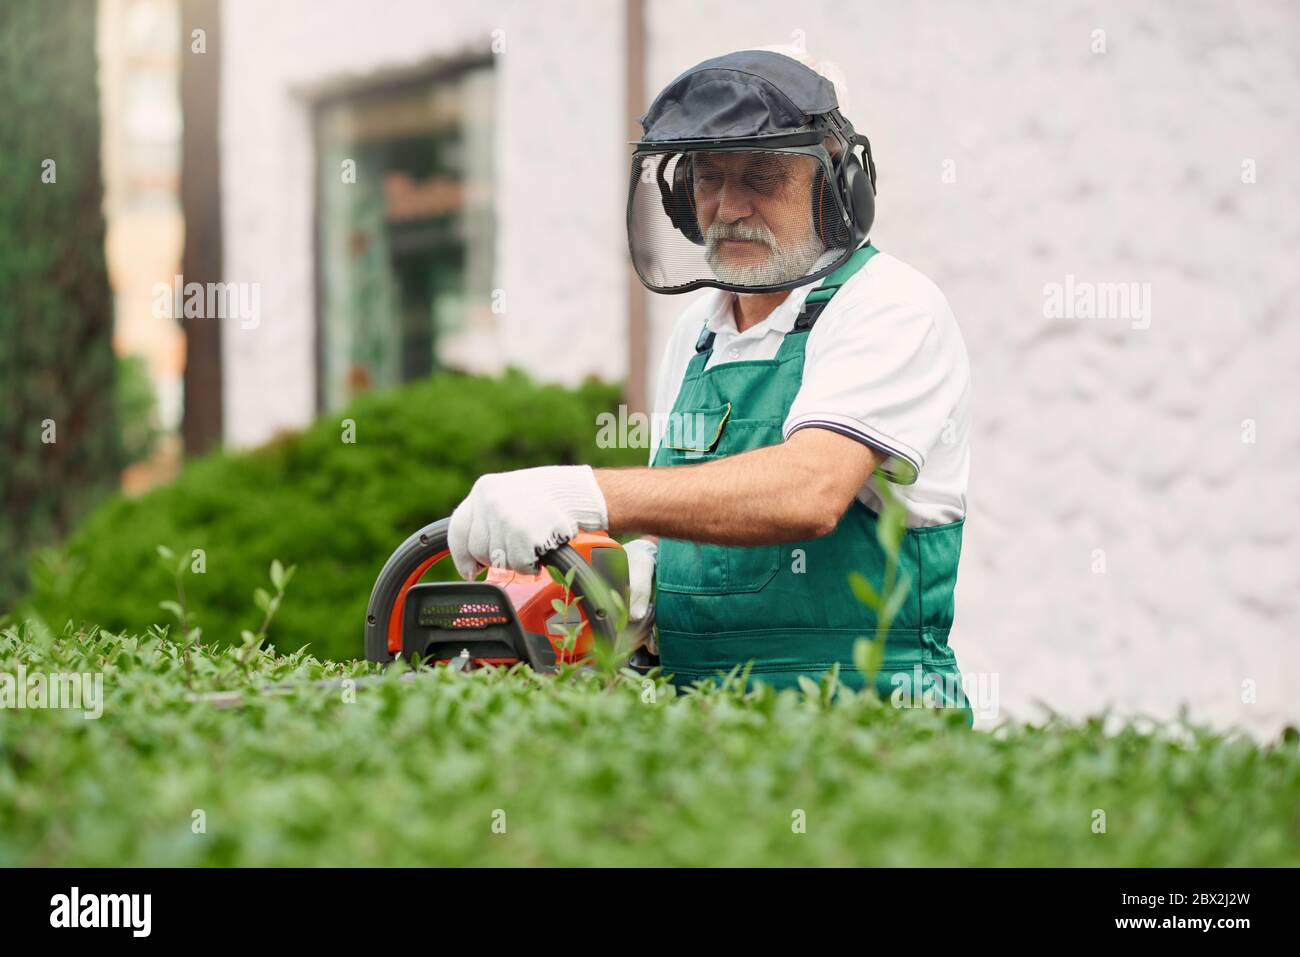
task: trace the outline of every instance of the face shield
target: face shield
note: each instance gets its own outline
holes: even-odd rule
[[[832,271],[854,251],[849,218],[836,189],[830,154],[821,144],[777,149],[732,145],[714,148],[638,150],[633,157],[627,216],[630,255],[642,283],[658,293],[679,293],[707,285],[744,292],[773,291],[801,286]]]
[[[641,120],[645,133],[632,156],[627,211],[628,242],[633,265],[643,284],[656,293],[683,293],[706,285],[746,293],[788,290],[818,280],[843,264],[866,237],[874,214],[874,168],[869,178],[855,150],[861,145],[870,164],[870,147],[839,112],[831,83],[790,57],[764,51],[742,51],[706,61],[688,70],[663,89]]]

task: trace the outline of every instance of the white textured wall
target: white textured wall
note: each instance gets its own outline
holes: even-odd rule
[[[254,330],[227,323],[224,341],[226,440],[235,445],[257,444],[281,429],[301,428],[315,415],[314,298],[312,263],[313,176],[310,97],[322,87],[469,51],[488,53],[494,30],[504,30],[505,53],[497,57],[496,205],[498,218],[496,287],[504,291],[506,308],[492,336],[472,350],[478,370],[490,371],[515,363],[553,381],[571,381],[597,369],[613,380],[626,375],[624,185],[622,4],[595,0],[548,0],[544,3],[395,0],[228,0],[223,4],[222,171],[225,279],[261,283],[262,323]]]
[[[927,272],[950,297],[972,357],[975,389],[971,502],[953,642],[965,670],[997,673],[1003,711],[1033,716],[1035,698],[1069,714],[1114,709],[1170,717],[1186,702],[1194,716],[1269,733],[1300,718],[1300,534],[1300,430],[1295,384],[1300,373],[1298,184],[1300,7],[1293,3],[839,2],[648,0],[650,95],[682,69],[718,52],[801,39],[812,53],[838,61],[850,79],[853,120],[873,138],[880,175],[876,244]],[[550,378],[623,370],[625,128],[622,123],[621,3],[544,2],[529,4],[376,2],[364,4],[227,1],[223,162],[228,278],[262,280],[266,329],[229,337],[227,407],[232,441],[257,442],[278,425],[300,425],[312,414],[310,168],[306,115],[293,87],[413,60],[508,29],[509,48],[500,65],[499,274],[510,308],[499,333],[502,355]],[[1120,319],[1047,320],[1042,287],[1070,275],[1082,281],[1151,283],[1153,317],[1147,330]],[[654,357],[687,296],[654,299]],[[1257,681],[1257,704],[1242,703],[1244,680]],[[1256,161],[1258,182],[1242,184],[1244,159]],[[1106,31],[1106,53],[1090,52],[1095,29]],[[1242,443],[1244,419],[1256,422],[1257,442]],[[1095,550],[1104,550],[1106,572],[1094,573]],[[956,182],[942,182],[945,161],[954,163]]]

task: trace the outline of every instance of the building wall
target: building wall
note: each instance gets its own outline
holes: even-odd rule
[[[223,7],[222,150],[223,220],[227,281],[260,283],[262,322],[254,329],[232,321],[224,327],[226,440],[237,447],[260,443],[280,430],[301,428],[315,416],[312,100],[320,91],[472,51],[485,53],[504,40],[497,62],[497,282],[504,308],[493,330],[469,329],[466,341],[446,345],[466,368],[490,372],[514,363],[549,381],[571,381],[594,370],[613,380],[626,375],[624,210],[622,4],[595,0],[551,0],[545,4],[391,1],[364,4],[307,0],[227,0]]]
[[[975,394],[970,510],[952,642],[966,671],[996,673],[1003,711],[1032,718],[1040,701],[1071,715],[1112,708],[1169,717],[1185,702],[1196,717],[1268,731],[1299,718],[1300,634],[1300,430],[1293,389],[1300,362],[1296,219],[1300,128],[1294,121],[1300,17],[1293,3],[1090,3],[834,2],[647,0],[647,89],[653,93],[689,64],[730,49],[794,41],[840,64],[849,78],[851,118],[872,137],[880,172],[876,244],[927,272],[948,294],[972,354]],[[359,17],[348,3],[228,1],[223,169],[229,278],[263,282],[264,328],[227,337],[229,440],[246,445],[312,416],[311,163],[304,90],[328,80],[487,41],[493,27],[507,29],[499,98],[499,276],[508,300],[492,356],[552,379],[624,374],[625,161],[620,3],[464,4],[374,3]],[[1149,329],[1123,319],[1051,319],[1044,314],[1045,285],[1078,281],[1149,283],[1152,311]],[[652,364],[686,297],[651,297]],[[1243,162],[1254,161],[1258,181],[1243,182]],[[1256,703],[1243,702],[1243,682],[1255,682]]]

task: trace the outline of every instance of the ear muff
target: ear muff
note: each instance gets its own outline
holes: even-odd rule
[[[835,199],[823,167],[818,165],[812,184],[812,211],[814,228],[820,240],[827,249],[846,246],[849,239],[847,228],[841,218],[841,211]]]
[[[862,146],[867,166],[865,170],[857,156],[853,154],[853,161],[851,169],[847,170],[844,179],[845,194],[850,198],[853,204],[854,228],[858,238],[856,245],[869,236],[874,220],[877,174],[869,140],[864,134],[853,133],[852,144]]]
[[[874,175],[868,175],[856,153],[850,150],[845,159],[833,161],[833,168],[841,186],[841,195],[850,219],[852,231],[842,221],[823,167],[819,166],[812,185],[812,205],[814,224],[819,238],[827,248],[850,246],[855,247],[868,236],[874,219]],[[867,145],[868,162],[872,163]]]
[[[703,245],[705,241],[699,227],[694,194],[693,167],[692,155],[684,154],[674,168],[673,198],[680,213],[679,217],[682,221],[679,228],[687,238],[697,245]]]
[[[704,239],[699,228],[695,205],[691,156],[683,153],[674,167],[672,188],[667,185],[663,170],[674,154],[665,154],[658,167],[656,176],[664,210],[673,226],[679,230],[688,240],[697,245],[704,245]]]
[[[855,247],[868,237],[874,220],[874,176],[870,176],[856,156],[844,164],[843,176],[844,190],[852,205],[851,216],[853,224],[854,238],[853,243]]]

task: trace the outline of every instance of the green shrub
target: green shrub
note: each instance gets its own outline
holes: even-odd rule
[[[51,543],[68,532],[95,502],[110,491],[124,462],[114,421],[114,375],[112,299],[107,276],[102,198],[94,3],[49,3],[44,0],[10,0],[0,5],[0,247],[0,609],[22,593],[25,556],[35,546]]]
[[[395,391],[367,395],[308,429],[247,453],[219,453],[187,466],[177,480],[137,498],[113,497],[92,513],[59,550],[41,555],[32,567],[31,609],[56,628],[69,620],[134,632],[172,619],[157,603],[175,597],[173,583],[159,563],[156,547],[162,544],[181,556],[202,548],[203,571],[185,576],[187,601],[206,642],[237,643],[242,629],[256,630],[260,614],[251,599],[274,559],[299,567],[294,584],[271,630],[270,642],[291,650],[308,644],[317,656],[343,658],[361,655],[363,618],[373,581],[389,553],[411,532],[451,512],[480,474],[544,464],[617,465],[643,461],[643,450],[600,449],[596,444],[596,415],[617,405],[616,388],[591,382],[573,391],[532,382],[519,372],[495,378],[442,374]],[[355,423],[355,443],[343,442],[345,419]],[[434,571],[453,575],[449,561]]]
[[[374,665],[316,662],[303,655],[255,655],[247,676],[232,649],[192,648],[195,694],[243,691],[243,707],[230,695],[191,699],[180,643],[156,633],[124,638],[92,632],[55,636],[0,629],[0,673],[102,672],[102,716],[90,721],[76,710],[0,710],[0,866],[363,866],[624,865],[749,866],[1294,866],[1300,862],[1296,810],[1300,803],[1300,749],[1294,729],[1270,745],[1194,727],[1144,728],[1100,719],[1005,725],[995,732],[969,732],[954,713],[896,710],[868,696],[719,689],[688,695],[626,676],[612,686],[597,672],[541,676],[522,670],[389,672],[350,690],[337,679],[374,670]],[[258,684],[284,684],[283,695],[255,693]],[[1095,831],[1097,808],[1106,809],[1105,833]]]

